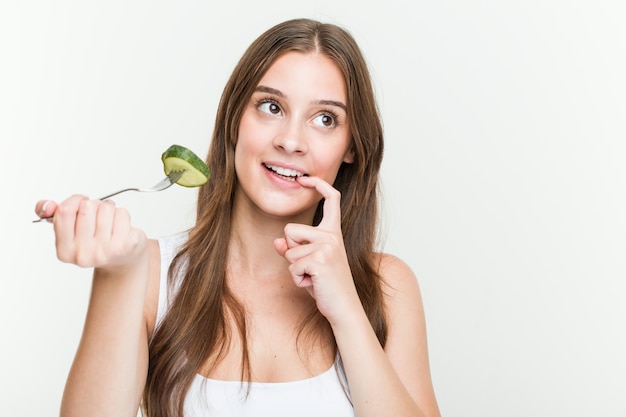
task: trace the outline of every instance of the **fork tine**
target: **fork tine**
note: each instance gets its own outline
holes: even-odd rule
[[[150,190],[159,190],[163,188],[164,187],[169,186],[175,182],[175,180],[172,180],[172,174],[169,174],[171,175],[166,177],[158,183],[151,187],[150,186]]]
[[[165,189],[169,187],[175,183],[180,179],[184,172],[184,170],[174,170],[176,171],[171,171],[169,175],[161,181],[149,189],[143,190],[139,191],[159,191]]]
[[[169,173],[168,177],[172,183],[176,183],[182,176],[184,174],[185,170],[184,169],[182,170],[176,170]]]

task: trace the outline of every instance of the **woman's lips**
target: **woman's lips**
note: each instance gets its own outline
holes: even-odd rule
[[[297,177],[308,176],[308,175],[298,170],[281,166],[268,163],[264,163],[263,166],[268,170],[284,179],[288,181],[296,181]]]

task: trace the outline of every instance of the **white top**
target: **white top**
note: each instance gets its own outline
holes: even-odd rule
[[[343,372],[340,357],[328,371],[308,379],[290,382],[270,383],[252,382],[246,398],[247,385],[238,381],[223,381],[206,378],[197,374],[185,399],[185,417],[320,417],[354,417],[354,412],[346,389],[347,385]],[[180,246],[187,238],[188,234],[184,233],[159,239],[161,262],[160,288],[157,318],[157,325],[161,322],[167,311],[172,294],[168,294],[167,277],[169,266]]]

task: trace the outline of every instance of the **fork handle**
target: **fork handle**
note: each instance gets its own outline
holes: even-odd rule
[[[119,190],[115,192],[104,196],[99,198],[100,201],[108,199],[114,196],[124,192],[131,191],[139,191],[139,189],[137,188],[127,188],[125,189]]]
[[[115,192],[104,196],[99,198],[100,201],[102,201],[110,198],[121,193],[128,191],[139,191],[139,189],[137,188],[129,188],[125,189],[119,190]],[[52,219],[52,217],[42,217],[40,218],[32,221],[32,223],[36,223],[44,221],[48,221]]]

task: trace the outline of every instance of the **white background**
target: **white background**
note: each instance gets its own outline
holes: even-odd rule
[[[386,157],[383,171],[386,249],[408,261],[420,279],[426,309],[433,379],[444,416],[626,416],[626,219],[626,24],[625,6],[622,0],[382,2],[323,0],[296,5],[294,1],[59,1],[4,1],[0,7],[0,130],[3,186],[0,208],[1,263],[0,316],[0,414],[8,416],[56,416],[64,383],[79,337],[88,299],[91,272],[56,261],[50,224],[32,224],[34,203],[41,198],[62,199],[75,192],[96,196],[126,186],[148,186],[162,178],[161,152],[176,142],[205,156],[221,89],[244,48],[263,30],[289,17],[311,17],[343,25],[355,35],[370,63],[386,129]],[[154,237],[182,230],[193,223],[195,191],[176,186],[159,194],[125,194],[116,201],[130,210],[135,223]]]

